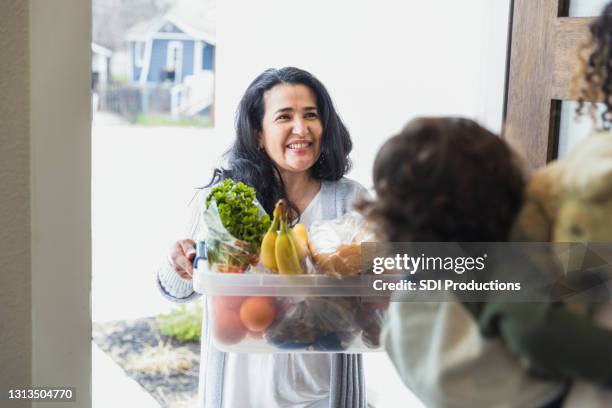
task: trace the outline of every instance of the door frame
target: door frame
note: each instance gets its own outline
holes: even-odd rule
[[[577,62],[577,52],[579,45],[588,40],[588,27],[594,19],[585,17],[568,17],[569,7],[569,0],[512,0],[506,86],[504,102],[504,129],[501,136],[524,158],[529,169],[535,169],[557,158],[561,115],[561,105],[564,100],[572,100],[571,82]]]

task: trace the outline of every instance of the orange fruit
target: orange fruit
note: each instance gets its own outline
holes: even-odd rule
[[[255,332],[262,332],[273,322],[276,315],[276,310],[273,299],[269,297],[248,297],[242,304],[240,308],[240,318],[245,327],[250,331]]]
[[[246,336],[247,331],[240,318],[238,311],[224,308],[219,308],[214,310],[213,332],[216,339],[222,343],[229,345],[235,344],[241,341]]]

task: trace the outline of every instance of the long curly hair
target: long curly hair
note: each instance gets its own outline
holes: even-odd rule
[[[576,111],[576,115],[588,114],[596,125],[597,106],[595,102],[601,102],[606,106],[601,115],[601,129],[609,130],[612,126],[612,5],[612,1],[605,6],[602,13],[590,26],[590,36],[588,41],[580,46],[578,55],[579,61],[579,68],[573,79],[573,94],[578,98],[578,105]]]
[[[506,241],[515,218],[522,204],[525,177],[516,157],[507,145],[498,137],[471,120],[458,118],[420,118],[412,121],[397,135],[388,140],[380,149],[375,160],[373,177],[377,199],[358,202],[356,207],[372,225],[380,239],[392,242],[495,242]]]
[[[285,67],[278,69],[268,69],[253,80],[246,90],[239,104],[235,117],[236,139],[227,153],[227,166],[216,168],[207,187],[229,178],[240,181],[255,188],[258,200],[268,214],[272,214],[276,202],[282,198],[287,200],[294,222],[299,218],[299,212],[296,206],[288,199],[285,186],[277,166],[264,150],[259,149],[259,134],[262,130],[262,122],[265,112],[264,93],[279,84],[299,84],[307,86],[314,94],[323,129],[323,135],[321,145],[321,153],[317,161],[309,171],[313,178],[319,180],[336,181],[343,177],[351,168],[350,153],[352,149],[352,142],[348,131],[334,107],[331,97],[322,83],[309,72],[293,67]]]

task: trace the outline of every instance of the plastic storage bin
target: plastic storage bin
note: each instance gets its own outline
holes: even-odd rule
[[[369,275],[352,276],[339,279],[322,275],[280,275],[265,273],[250,273],[244,274],[224,273],[196,268],[194,279],[194,287],[197,292],[207,295],[208,323],[212,325],[212,335],[215,346],[223,351],[243,353],[278,353],[282,352],[325,353],[357,353],[381,351],[379,335],[388,298],[381,296],[371,296],[372,281],[377,277]]]

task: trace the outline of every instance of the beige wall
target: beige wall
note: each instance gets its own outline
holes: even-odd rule
[[[0,393],[5,393],[7,387],[29,385],[31,376],[31,294],[30,229],[29,113],[28,74],[29,59],[28,52],[28,3],[20,0],[9,0],[3,4],[3,11],[0,16],[0,117],[0,225]]]
[[[91,284],[91,150],[91,98],[90,94],[91,2],[80,0],[30,0],[30,93],[31,143],[32,301],[32,383],[39,385],[71,385],[77,387],[78,407],[90,406],[91,350],[90,294]]]
[[[0,392],[8,385],[73,386],[77,388],[77,403],[68,406],[86,407],[91,404],[90,297],[91,271],[90,204],[90,35],[91,29],[90,2],[77,0],[5,0],[0,18],[0,154],[0,269]]]

